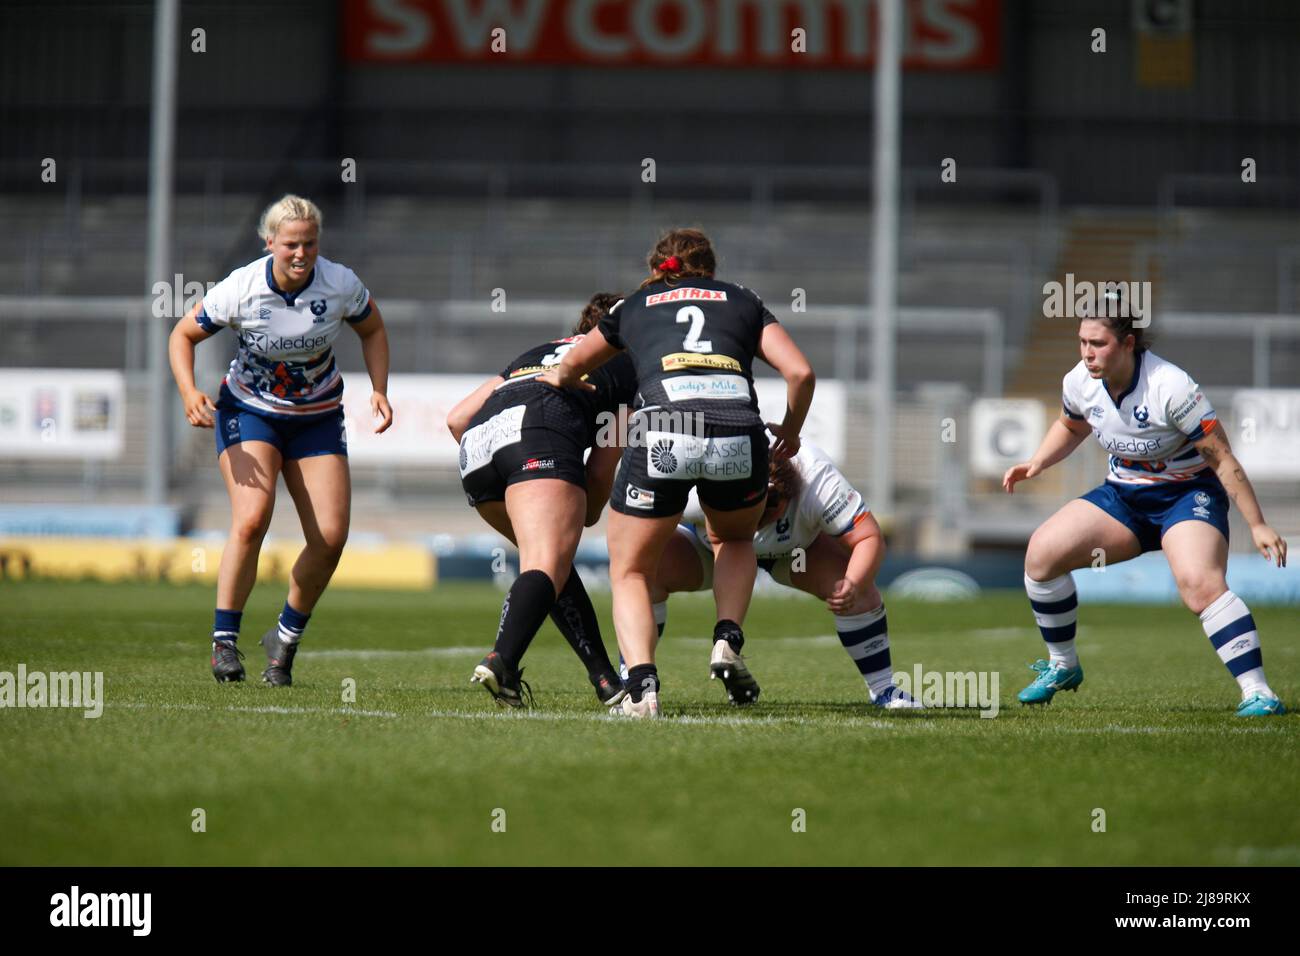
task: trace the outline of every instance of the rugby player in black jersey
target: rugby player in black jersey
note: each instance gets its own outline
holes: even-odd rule
[[[472,680],[481,683],[501,704],[524,706],[521,658],[548,614],[582,660],[601,702],[614,706],[624,697],[624,686],[606,652],[591,601],[572,562],[584,526],[595,525],[608,498],[620,448],[594,447],[597,429],[633,402],[636,391],[636,372],[629,357],[610,363],[588,377],[589,390],[558,392],[535,379],[576,346],[619,298],[611,293],[599,293],[587,304],[572,336],[530,348],[459,403],[447,417],[448,428],[460,444],[459,473],[469,501],[489,524],[519,548],[520,572],[504,600],[494,648],[475,669]],[[593,449],[584,466],[585,449]]]
[[[739,653],[744,641],[742,626],[757,575],[753,539],[766,499],[769,455],[785,460],[799,451],[799,436],[812,399],[815,376],[806,358],[757,295],[744,287],[715,279],[716,258],[708,237],[696,229],[680,229],[664,234],[647,259],[652,274],[540,379],[557,387],[589,391],[593,386],[583,376],[627,351],[635,363],[639,386],[632,423],[612,492],[608,535],[614,618],[620,648],[628,666],[627,695],[611,712],[634,717],[659,717],[659,680],[654,661],[656,630],[649,591],[664,547],[673,535],[692,487],[697,488],[715,558],[714,590],[717,615],[709,674],[722,679],[733,704],[749,704],[758,698],[758,687]],[[770,450],[753,387],[752,362],[757,356],[777,370],[787,381],[787,406],[783,422],[766,424],[777,440]]]

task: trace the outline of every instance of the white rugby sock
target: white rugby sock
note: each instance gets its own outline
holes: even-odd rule
[[[853,661],[867,685],[872,701],[892,685],[892,667],[885,609],[883,605],[879,608],[854,616],[835,616],[835,626],[842,645]]]
[[[1046,581],[1036,581],[1026,573],[1024,577],[1024,584],[1035,618],[1048,649],[1050,663],[1058,663],[1072,668],[1077,667],[1079,662],[1075,648],[1075,639],[1077,619],[1077,594],[1071,573]]]
[[[1203,629],[1220,658],[1239,684],[1243,699],[1257,692],[1275,698],[1264,677],[1261,645],[1253,618],[1247,606],[1229,589],[1200,614]]]
[[[657,630],[657,638],[661,638],[665,628],[667,617],[667,601],[652,603],[652,611]]]

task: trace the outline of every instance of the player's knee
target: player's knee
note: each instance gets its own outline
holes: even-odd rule
[[[1031,538],[1025,554],[1024,572],[1034,581],[1046,581],[1058,576],[1061,572],[1057,570],[1057,563],[1056,556],[1036,531]]]
[[[336,561],[341,557],[348,538],[348,526],[337,526],[335,527],[323,527],[313,543],[314,547],[325,557]]]
[[[1226,581],[1220,576],[1212,573],[1183,576],[1177,579],[1177,583],[1181,598],[1190,611],[1199,615],[1227,591]]]
[[[862,613],[880,607],[883,603],[883,599],[879,591],[872,583],[859,589],[851,613]]]
[[[323,524],[307,533],[307,548],[318,558],[338,564],[338,559],[343,557],[343,549],[347,544],[347,524]]]
[[[271,517],[271,511],[257,512],[236,517],[232,525],[231,536],[235,543],[243,545],[259,545],[269,528]]]
[[[1027,551],[1024,566],[1025,575],[1036,581],[1048,581],[1057,575],[1052,574],[1053,568],[1052,562],[1045,555]]]

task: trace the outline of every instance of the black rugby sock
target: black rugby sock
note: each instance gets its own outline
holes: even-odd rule
[[[652,691],[657,693],[660,686],[657,671],[655,664],[642,664],[630,668],[626,683],[629,695],[634,703],[640,703],[644,692]]]
[[[495,650],[509,669],[518,670],[521,659],[556,600],[555,588],[546,572],[534,569],[521,573],[512,585],[503,603],[500,621],[495,643]]]
[[[744,643],[744,636],[741,627],[730,619],[724,619],[716,622],[713,638],[715,644],[720,639],[726,639],[734,652],[740,653]]]
[[[590,679],[594,681],[615,672],[603,642],[596,613],[576,568],[571,568],[569,577],[550,612],[551,619],[582,662]]]

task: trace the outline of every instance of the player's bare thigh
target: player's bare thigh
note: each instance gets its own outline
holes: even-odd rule
[[[1140,543],[1129,528],[1094,504],[1083,499],[1074,499],[1065,505],[1043,523],[1033,534],[1026,551],[1025,573],[1035,581],[1047,581],[1077,569],[1092,566],[1099,555],[1108,565],[1137,557],[1141,552]]]
[[[651,600],[657,603],[665,600],[668,594],[697,591],[703,587],[704,571],[699,553],[689,537],[690,533],[678,528],[669,540],[660,558],[651,592]]]
[[[824,600],[832,595],[835,585],[845,576],[851,552],[841,541],[825,534],[820,535],[800,554],[791,555],[789,577],[791,586]],[[867,581],[859,588],[858,595],[850,614],[862,613],[880,607],[882,600],[874,581]]]
[[[719,511],[706,505],[702,505],[711,546],[716,550],[719,542],[736,542],[751,541],[758,528],[758,524],[765,507],[765,502],[761,501],[757,505],[730,511]]]
[[[253,529],[259,525],[263,531],[270,520],[275,498],[276,484],[283,462],[281,454],[275,446],[267,442],[255,441],[243,441],[228,446],[219,457],[219,467],[232,504],[232,524],[237,528]]]
[[[504,500],[479,503],[476,508],[481,517],[495,530],[506,538],[513,544],[517,544],[513,527]]]
[[[519,551],[521,570],[538,569],[546,573],[559,589],[568,578],[573,557],[581,537],[586,505],[586,495],[584,489],[570,482],[558,479],[534,479],[508,485],[505,492],[505,504]]]
[[[347,540],[350,522],[351,487],[348,461],[345,455],[329,454],[289,460],[283,463],[282,469],[286,485],[295,503],[308,545],[340,552]]]
[[[1205,522],[1190,520],[1178,522],[1168,529],[1162,539],[1162,547],[1184,604],[1194,613],[1198,615],[1227,591],[1226,570],[1228,542],[1216,527]]]

